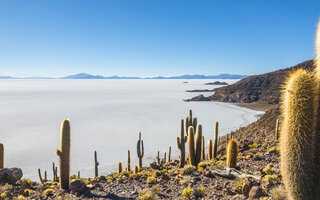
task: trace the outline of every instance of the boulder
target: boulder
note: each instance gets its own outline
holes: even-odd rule
[[[79,180],[75,180],[77,181],[74,181],[70,183],[70,187],[71,193],[84,193],[87,189],[86,184]]]
[[[4,168],[0,169],[0,181],[1,183],[5,183],[14,184],[22,178],[23,174],[21,169],[19,168]]]
[[[261,188],[257,186],[253,186],[250,190],[249,195],[249,199],[258,199],[264,195],[262,188]]]

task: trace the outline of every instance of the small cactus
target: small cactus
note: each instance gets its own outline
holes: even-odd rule
[[[128,150],[128,156],[127,160],[128,158],[127,163],[127,171],[130,172],[131,172],[131,163],[130,154],[130,150]]]
[[[187,141],[187,136],[184,135],[184,121],[185,120],[181,119],[181,126],[180,137],[177,137],[177,145],[180,151],[180,155],[179,168],[183,168],[185,164],[185,144]]]
[[[66,119],[62,122],[61,131],[61,140],[60,149],[57,149],[56,154],[59,156],[60,160],[60,177],[59,175],[60,181],[60,188],[65,190],[69,189],[69,184],[70,158],[70,143],[71,145],[70,138],[70,121],[67,119]]]
[[[212,155],[214,159],[215,157],[216,159],[217,155],[218,139],[218,138],[220,139],[219,135],[218,137],[218,132],[219,124],[217,121],[215,124],[215,131],[214,140],[213,147],[213,151]]]
[[[122,171],[122,163],[120,161],[118,164],[118,173],[119,175]]]
[[[95,169],[95,177],[96,177],[100,176],[98,174],[98,170],[99,162],[97,160],[97,153],[98,152],[94,151],[94,155]]]
[[[202,138],[202,143],[201,148],[202,146],[201,156],[201,160],[205,160],[205,139],[203,135]]]
[[[213,158],[212,151],[213,153],[212,148],[212,139],[209,138],[208,141],[208,159],[210,160],[214,159]]]
[[[139,138],[137,144],[137,155],[139,159],[139,168],[142,168],[142,159],[144,155],[144,149],[143,140],[141,140],[141,131],[139,134]]]
[[[194,134],[194,130],[192,126],[189,126],[188,133],[188,138],[189,154],[189,164],[194,165],[192,166],[196,166],[196,156],[195,147]]]
[[[238,145],[236,140],[232,139],[231,139],[228,144],[227,153],[227,159],[226,163],[227,167],[231,168],[235,168],[237,163],[237,158],[239,150],[238,149]]]
[[[139,170],[138,166],[135,166],[134,169],[134,173],[137,174]]]
[[[158,150],[156,158],[157,160],[157,164],[160,165],[161,164],[160,157],[160,152]]]
[[[4,147],[3,143],[0,143],[0,169],[4,168]]]

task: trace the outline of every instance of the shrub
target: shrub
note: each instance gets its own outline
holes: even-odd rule
[[[189,175],[196,171],[196,167],[192,165],[187,165],[181,170],[181,174],[185,175]]]
[[[152,176],[151,176],[147,178],[147,183],[151,184],[155,184],[156,182],[156,178]]]
[[[25,200],[25,197],[22,195],[18,195],[18,200]]]
[[[25,186],[27,188],[31,188],[33,184],[33,182],[29,179],[22,179],[18,181],[18,184]]]
[[[29,196],[31,193],[32,192],[28,189],[25,189],[24,192],[24,196]]]
[[[142,189],[139,193],[138,199],[141,200],[154,200],[156,196],[156,192],[153,190],[144,189],[143,191]]]
[[[202,186],[200,187],[199,187],[193,191],[193,193],[196,198],[203,197],[205,194],[206,188]]]
[[[193,191],[191,187],[186,187],[188,188],[184,188],[182,191],[182,196],[186,198],[187,199],[191,199],[192,195],[192,191]]]
[[[1,199],[5,199],[7,197],[7,193],[6,192],[2,192],[0,196]]]
[[[234,183],[234,186],[240,191],[242,191],[243,184],[244,180],[242,179],[237,181]]]
[[[262,171],[268,175],[274,174],[275,170],[271,167],[273,166],[269,164],[263,169],[264,170]]]
[[[46,196],[52,196],[54,194],[54,190],[52,189],[47,189],[42,193]]]
[[[280,186],[277,186],[273,188],[270,190],[270,194],[273,200],[285,200],[287,199],[286,196],[284,187],[282,185],[278,185]]]

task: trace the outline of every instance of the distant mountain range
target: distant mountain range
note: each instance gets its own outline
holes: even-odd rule
[[[59,78],[45,77],[22,77],[24,78],[16,77],[4,76],[0,76],[0,79],[242,79],[247,77],[247,75],[234,75],[230,74],[210,75],[209,76],[203,75],[186,75],[176,76],[166,77],[162,76],[154,77],[126,77],[114,76],[106,77],[98,75],[93,75],[85,73],[81,73],[77,74],[64,77]]]

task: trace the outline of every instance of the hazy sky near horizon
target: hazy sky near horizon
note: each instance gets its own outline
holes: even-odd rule
[[[223,73],[238,74],[259,74],[294,65],[300,62],[314,58],[314,38],[317,22],[320,15],[320,0],[308,1],[245,0],[192,0],[69,0],[0,0],[0,76],[49,76],[58,77],[83,72],[108,76],[114,75],[127,76],[146,76],[194,74],[200,74],[211,75]]]

